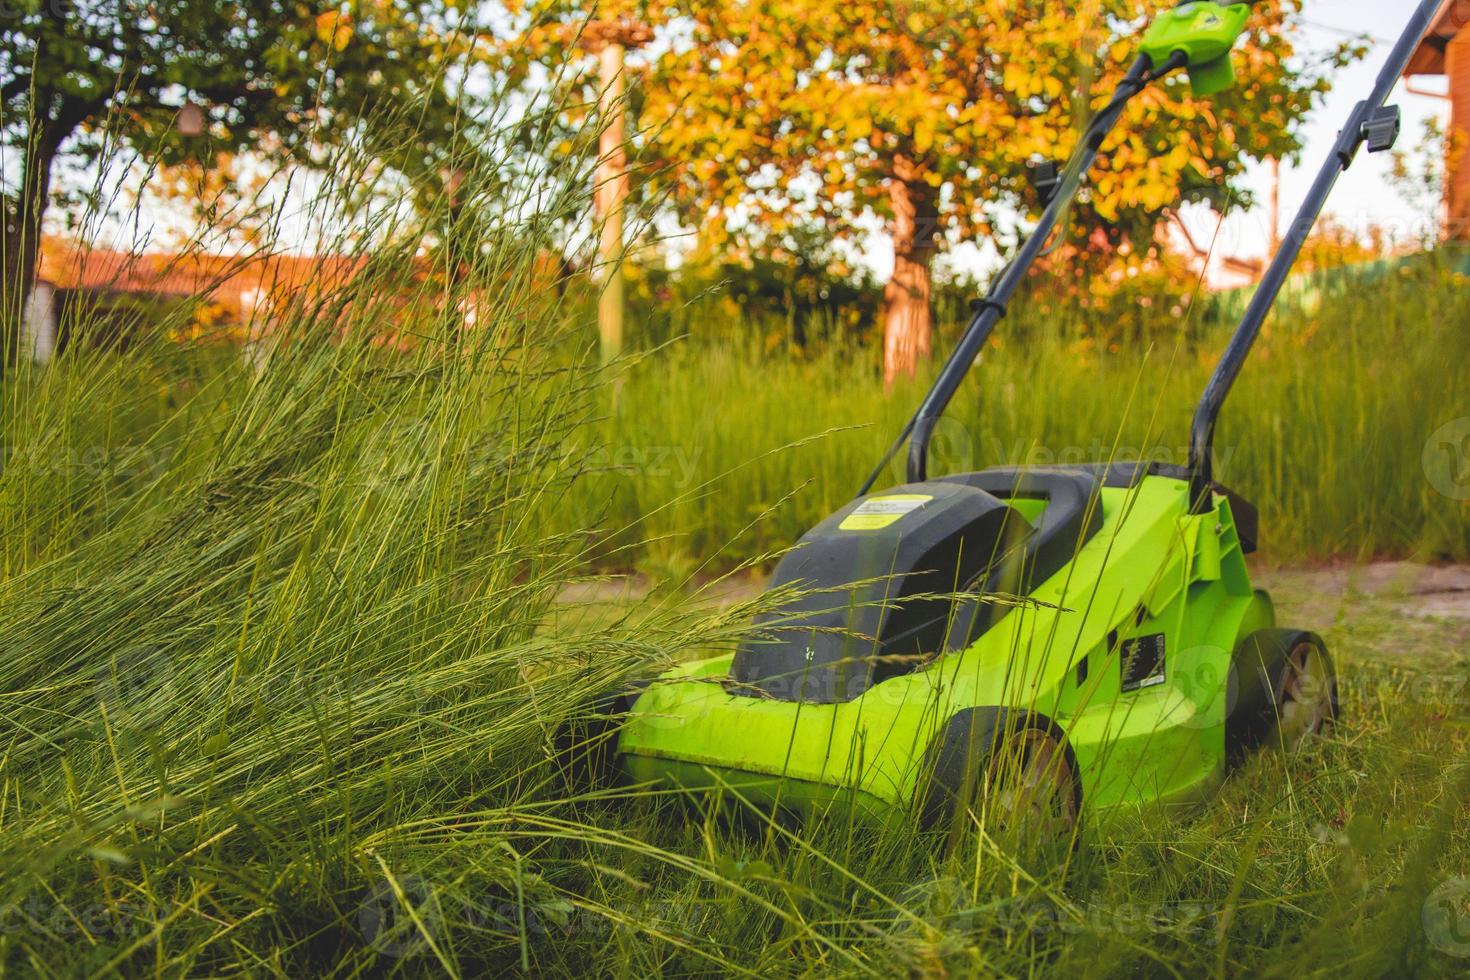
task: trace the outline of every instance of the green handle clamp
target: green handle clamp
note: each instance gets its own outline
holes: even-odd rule
[[[1156,18],[1141,42],[1141,51],[1156,66],[1164,65],[1177,55],[1183,55],[1194,93],[1198,96],[1208,96],[1233,87],[1236,77],[1230,54],[1235,43],[1243,32],[1250,15],[1250,2],[1220,3],[1213,0],[1188,0]]]

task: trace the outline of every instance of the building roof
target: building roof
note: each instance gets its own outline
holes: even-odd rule
[[[62,289],[179,297],[206,297],[237,310],[253,305],[252,298],[277,290],[293,291],[309,285],[338,285],[348,280],[366,264],[363,258],[336,256],[247,255],[234,257],[199,253],[174,254],[118,251],[91,247],[49,236],[43,241],[37,278]]]
[[[1419,75],[1444,75],[1446,70],[1446,50],[1450,41],[1460,34],[1470,22],[1470,10],[1458,0],[1445,0],[1429,30],[1412,57],[1404,73],[1406,76]]]

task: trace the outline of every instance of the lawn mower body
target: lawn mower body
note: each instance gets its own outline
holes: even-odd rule
[[[1243,554],[1254,545],[1254,511],[1233,495],[1218,492],[1208,513],[1191,513],[1187,475],[1155,466],[1117,465],[1028,471],[993,470],[897,488],[852,502],[809,534],[778,567],[772,588],[802,582],[807,592],[758,621],[755,637],[734,654],[686,665],[655,681],[632,700],[617,746],[625,771],[636,780],[662,779],[689,789],[731,788],[750,802],[801,810],[841,801],[879,818],[921,807],[948,738],[977,710],[1009,707],[1047,718],[1063,731],[1076,760],[1082,798],[1092,813],[1122,804],[1196,802],[1211,791],[1226,771],[1226,706],[1238,693],[1231,661],[1245,635],[1273,626],[1272,604],[1249,581]],[[941,542],[942,567],[960,569],[952,583],[935,582],[902,565],[935,560],[929,542]]]
[[[1052,819],[1145,805],[1188,805],[1208,796],[1232,763],[1269,742],[1294,749],[1338,714],[1336,675],[1319,636],[1276,627],[1271,600],[1252,586],[1244,558],[1256,542],[1256,510],[1213,479],[1213,437],[1221,407],[1335,182],[1365,145],[1371,153],[1391,149],[1399,131],[1399,111],[1385,103],[1439,4],[1422,0],[1383,66],[1371,95],[1355,107],[1200,398],[1186,467],[1122,463],[1031,470],[997,469],[930,479],[929,446],[935,427],[1050,237],[1129,100],[1173,70],[1187,68],[1197,92],[1215,92],[1230,84],[1229,50],[1247,23],[1250,5],[1188,0],[1160,16],[1143,40],[1143,53],[1086,130],[1060,178],[1048,167],[1048,203],[1036,228],[992,285],[919,408],[852,502],[805,535],[775,570],[771,610],[757,619],[752,637],[732,654],[680,667],[616,701],[615,752],[626,775],[700,791],[727,792],[757,805],[936,822],[969,813],[992,797],[1005,808],[1039,785],[1045,807],[1009,810]],[[871,493],[906,444],[907,484]]]

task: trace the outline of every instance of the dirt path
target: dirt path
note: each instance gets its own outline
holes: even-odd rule
[[[1305,608],[1314,611],[1340,611],[1358,601],[1383,602],[1391,605],[1404,615],[1430,618],[1470,620],[1470,566],[1427,566],[1404,562],[1351,565],[1321,569],[1289,569],[1260,572],[1257,576],[1266,588],[1298,595]]]
[[[1270,590],[1277,603],[1279,622],[1312,629],[1323,635],[1345,664],[1361,658],[1394,664],[1418,671],[1463,671],[1470,663],[1470,566],[1427,566],[1399,562],[1325,568],[1264,570],[1255,576],[1259,585]]]
[[[1364,600],[1389,603],[1406,615],[1470,621],[1470,566],[1430,566],[1404,562],[1385,562],[1363,565],[1347,565],[1298,569],[1257,569],[1252,574],[1259,586],[1280,594],[1298,611],[1332,616]],[[647,595],[655,585],[645,576],[629,574],[571,586],[562,593],[561,602],[568,604],[629,602]],[[738,577],[706,584],[701,597],[713,604],[727,605],[756,596],[764,585],[758,577]]]
[[[1276,600],[1280,623],[1320,631],[1333,647],[1353,656],[1410,660],[1422,665],[1464,664],[1470,655],[1470,566],[1425,566],[1404,561],[1298,569],[1258,569],[1253,573],[1257,586],[1268,589]],[[656,584],[641,576],[627,576],[581,584],[565,590],[560,601],[568,607],[618,607],[645,597]],[[726,605],[756,596],[764,585],[760,578],[741,577],[708,584],[700,591],[697,602]]]

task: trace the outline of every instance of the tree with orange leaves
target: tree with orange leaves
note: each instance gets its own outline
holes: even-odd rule
[[[820,222],[834,238],[862,239],[872,218],[881,221],[893,243],[895,261],[884,302],[884,378],[913,375],[932,347],[930,300],[933,258],[946,243],[985,236],[1008,237],[1022,215],[1040,208],[1027,165],[1068,155],[1087,116],[1104,101],[1137,52],[1132,40],[1147,17],[1173,0],[1088,0],[1074,5],[988,0],[959,5],[934,0],[781,0],[682,0],[664,5],[632,4],[624,14],[661,27],[663,54],[645,70],[641,119],[649,170],[673,184],[673,201],[688,225],[756,240],[797,223]],[[1203,101],[1178,77],[1137,98],[1108,144],[1070,220],[1073,241],[1147,249],[1162,211],[1184,198],[1245,201],[1239,180],[1248,161],[1293,154],[1299,147],[1295,127],[1327,88],[1325,73],[1358,53],[1350,43],[1326,53],[1314,69],[1296,63],[1290,21],[1303,0],[1272,0],[1258,4],[1239,59],[1240,86]],[[588,12],[575,0],[537,8],[538,31],[571,25]]]

